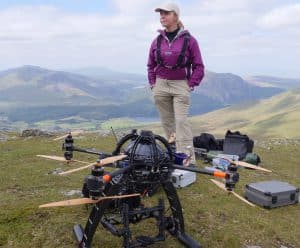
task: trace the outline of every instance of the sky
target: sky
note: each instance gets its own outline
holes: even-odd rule
[[[106,67],[110,69],[119,71],[146,74],[146,66],[149,49],[152,41],[157,35],[157,29],[161,28],[158,13],[154,12],[155,8],[165,2],[153,0],[17,0],[0,0],[0,70],[26,65],[35,65],[52,69],[73,69],[87,67]],[[217,72],[228,72],[238,74],[242,76],[257,75],[269,75],[283,77],[300,78],[300,0],[185,0],[174,1],[180,6],[182,23],[198,41],[206,69]]]

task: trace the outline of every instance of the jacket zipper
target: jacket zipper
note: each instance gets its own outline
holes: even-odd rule
[[[180,35],[183,31],[180,31],[179,29],[179,31],[172,41],[170,42],[168,38],[165,36],[163,37],[167,40],[168,44],[169,48],[170,48],[172,44]]]

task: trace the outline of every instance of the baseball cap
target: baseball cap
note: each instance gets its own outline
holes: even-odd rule
[[[179,5],[177,5],[174,3],[166,3],[164,4],[163,4],[155,9],[155,12],[159,12],[163,10],[164,11],[168,11],[168,12],[172,11],[176,13],[178,17],[180,14],[180,10],[178,6]]]

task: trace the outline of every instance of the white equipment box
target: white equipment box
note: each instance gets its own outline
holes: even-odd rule
[[[196,173],[194,172],[177,169],[176,169],[172,172],[171,177],[172,181],[174,186],[177,188],[182,188],[187,186],[195,182],[196,180]]]

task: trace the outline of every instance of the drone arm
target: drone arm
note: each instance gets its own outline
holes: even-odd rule
[[[204,169],[201,169],[189,167],[174,164],[173,163],[172,168],[177,169],[189,171],[194,172],[201,174],[210,175],[215,177],[227,179],[229,176],[229,174],[225,172],[219,171],[212,171]]]
[[[106,156],[108,157],[112,155],[110,154],[101,152],[97,152],[92,150],[86,149],[75,147],[73,147],[72,151],[75,151],[85,153],[97,155],[102,156]]]
[[[173,163],[172,168],[195,172],[201,174],[211,175],[217,177],[225,179],[225,188],[226,186],[227,190],[232,191],[235,186],[235,185],[239,180],[239,175],[237,172],[237,167],[235,166],[229,166],[228,170],[227,172],[217,171],[213,171],[202,169],[193,168],[184,166],[176,165],[174,164]]]
[[[88,149],[79,148],[74,146],[74,141],[71,134],[69,134],[65,139],[62,145],[62,150],[66,151],[65,152],[64,156],[66,159],[67,160],[71,160],[73,156],[73,151],[74,151],[91,154],[97,155],[102,157],[100,158],[102,159],[106,157],[111,156],[111,154],[108,154],[103,152],[90,150]]]

